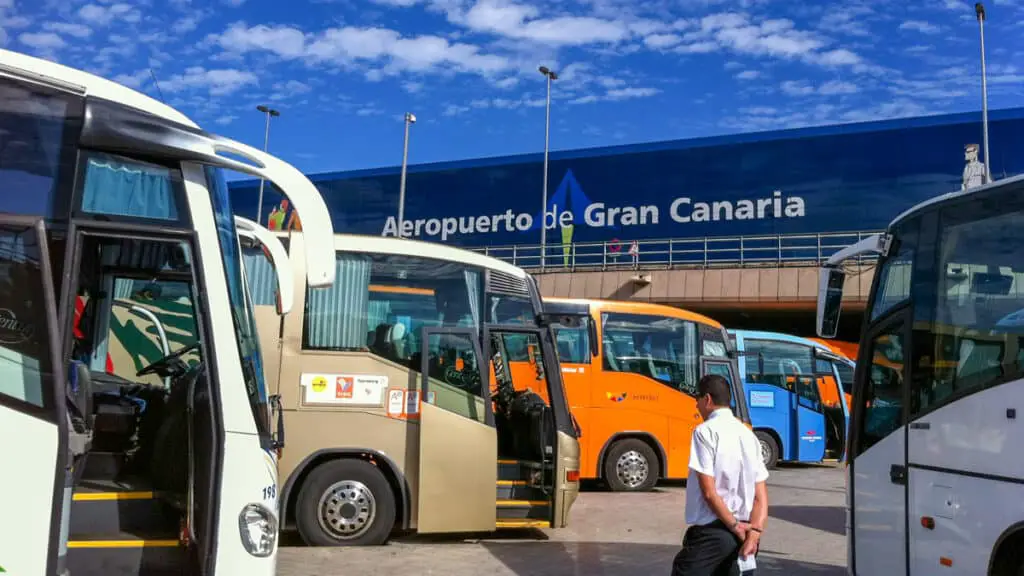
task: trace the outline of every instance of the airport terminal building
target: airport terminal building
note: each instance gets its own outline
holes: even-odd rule
[[[925,199],[961,188],[965,165],[965,146],[982,142],[981,118],[979,113],[959,114],[555,152],[550,154],[547,244],[655,239],[816,233],[879,230],[902,211]],[[543,170],[542,153],[408,166],[404,235],[466,247],[539,245]],[[396,235],[400,167],[310,175],[326,199],[337,232]],[[997,179],[1024,172],[1024,107],[990,112],[990,157],[992,177]],[[232,182],[232,200],[238,214],[255,218],[259,181]],[[281,198],[268,186],[264,200],[263,224]]]

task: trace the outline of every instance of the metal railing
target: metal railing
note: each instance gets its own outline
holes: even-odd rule
[[[541,249],[540,244],[484,247],[471,249],[534,272],[691,268],[726,267],[813,266],[819,264],[839,250],[877,232],[876,231],[810,234],[793,234],[636,240],[636,255],[630,253],[632,241],[577,242],[568,244],[547,244],[545,251],[545,267],[541,268]],[[868,261],[873,257],[865,256],[859,260]]]

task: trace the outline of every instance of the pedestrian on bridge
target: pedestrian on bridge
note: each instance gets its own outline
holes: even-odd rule
[[[754,560],[767,518],[767,470],[762,460],[760,444],[751,430],[734,415],[731,409],[731,389],[728,381],[720,375],[707,374],[697,384],[697,408],[704,420],[692,433],[685,515],[688,526],[680,551],[673,561],[672,576],[752,576]]]

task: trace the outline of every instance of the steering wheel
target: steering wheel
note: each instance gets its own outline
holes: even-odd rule
[[[139,370],[135,375],[139,377],[151,374],[156,374],[160,376],[168,375],[169,370],[171,363],[177,360],[182,356],[189,352],[199,348],[199,342],[194,343],[164,357]]]

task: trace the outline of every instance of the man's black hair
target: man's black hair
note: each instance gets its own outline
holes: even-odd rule
[[[726,407],[730,406],[731,400],[731,391],[729,383],[723,376],[715,374],[707,374],[700,379],[697,386],[698,393],[698,397],[702,397],[707,394],[710,395],[712,402],[717,406],[722,407]]]

